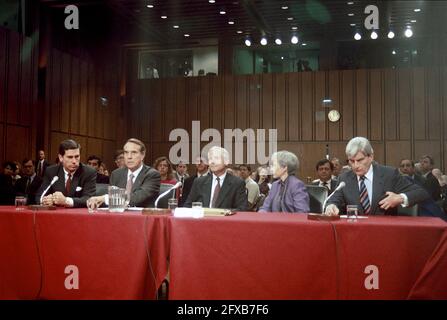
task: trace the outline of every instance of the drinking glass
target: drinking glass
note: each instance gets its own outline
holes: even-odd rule
[[[26,204],[27,200],[26,197],[22,196],[16,196],[15,199],[15,209],[18,210],[24,210],[26,208]]]
[[[347,221],[350,222],[355,222],[357,221],[358,211],[358,206],[356,205],[347,205],[346,209],[347,217]]]

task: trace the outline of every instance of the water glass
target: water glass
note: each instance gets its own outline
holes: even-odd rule
[[[355,222],[357,221],[358,211],[358,206],[356,205],[347,205],[346,209],[347,217],[347,221],[350,222]]]
[[[26,207],[27,200],[26,197],[22,196],[16,196],[15,199],[15,209],[18,210],[24,210]]]
[[[173,212],[178,205],[178,203],[177,199],[173,198],[169,199],[168,200],[168,209],[171,209],[172,211]]]
[[[127,200],[126,190],[124,188],[120,188],[115,186],[110,186],[108,187],[109,205],[109,212],[116,212],[123,213],[126,208],[128,203]]]

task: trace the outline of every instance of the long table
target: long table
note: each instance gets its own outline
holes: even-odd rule
[[[171,280],[170,299],[405,299],[409,298],[428,299],[447,299],[447,224],[440,219],[407,217],[371,217],[350,223],[344,219],[332,222],[307,220],[307,216],[298,214],[265,214],[239,213],[233,216],[199,219],[170,219],[171,256],[170,265]]]
[[[60,209],[53,211],[16,211],[11,207],[0,207],[0,298],[5,299],[154,299],[158,288],[167,274],[169,245],[166,231],[167,216],[144,216],[139,213],[109,214],[104,212],[89,214],[86,209]]]
[[[447,224],[438,218],[398,217],[371,217],[354,222],[343,220],[332,222],[307,220],[307,216],[299,214],[238,213],[229,217],[177,218],[169,216],[149,216],[136,212],[113,214],[102,212],[89,214],[86,209],[60,209],[53,211],[17,211],[12,207],[0,207],[0,299],[154,299],[159,286],[169,271],[170,285],[169,299],[427,299],[447,299]]]

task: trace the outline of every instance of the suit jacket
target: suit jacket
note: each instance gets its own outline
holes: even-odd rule
[[[310,212],[309,205],[309,196],[307,192],[306,188],[303,182],[296,177],[292,175],[287,178],[286,182],[286,186],[281,201],[284,212],[305,213]],[[282,180],[278,179],[273,183],[270,191],[261,208],[258,212],[273,212],[273,201],[277,195],[280,191],[281,186],[280,185]]]
[[[430,197],[427,192],[417,185],[410,182],[398,173],[400,172],[396,169],[391,167],[376,164],[372,164],[373,168],[372,200],[370,199],[371,210],[370,215],[395,215],[397,212],[397,208],[392,208],[386,211],[380,208],[378,203],[386,196],[385,193],[389,191],[399,194],[404,193],[408,197],[409,207]],[[339,178],[339,184],[342,180],[347,184],[344,188],[333,194],[332,198],[328,200],[327,205],[334,204],[339,208],[341,212],[345,211],[345,206],[350,204],[354,205],[358,205],[359,210],[359,214],[363,214],[363,209],[360,203],[360,194],[357,177],[353,170],[342,174]]]
[[[23,195],[27,197],[27,203],[28,205],[32,204],[36,204],[36,195],[43,181],[43,179],[36,173],[35,177],[34,178],[28,187],[29,188],[26,187],[28,180],[29,177],[23,177],[16,182],[15,187],[16,191],[16,195]]]
[[[15,197],[15,192],[12,177],[8,175],[0,174],[0,205],[14,205]]]
[[[103,175],[105,174],[97,173],[96,183],[105,184],[109,184],[109,180],[110,180],[109,176]]]
[[[248,203],[245,185],[245,182],[239,178],[227,173],[218,196],[215,208],[233,209],[239,211],[248,211]],[[210,207],[210,202],[213,174],[208,174],[210,175],[203,176],[194,180],[191,191],[184,205],[186,207],[191,207],[193,202],[202,202],[203,207]]]
[[[71,187],[70,191],[67,194],[65,186],[65,176],[62,164],[51,165],[46,169],[42,184],[39,189],[36,195],[36,203],[40,203],[40,198],[42,194],[52,181],[53,177],[58,176],[59,178],[47,192],[45,196],[58,191],[63,193],[67,197],[71,197],[73,200],[73,207],[86,207],[86,202],[90,197],[95,196],[96,188],[96,170],[89,166],[80,163],[79,167],[74,174],[72,178]]]
[[[338,183],[339,182],[333,179],[331,179],[331,185],[329,193],[328,191],[328,196],[333,193],[333,192],[336,188]],[[320,179],[319,181],[311,183],[313,185],[319,186],[320,184]]]
[[[160,181],[161,181],[159,172],[149,166],[143,164],[143,167],[141,171],[138,175],[133,185],[131,193],[129,205],[131,206],[146,207],[154,207],[155,201],[159,194],[160,186]],[[122,188],[126,188],[127,181],[128,167],[115,169],[110,176],[110,184]]]
[[[425,188],[427,191],[431,196],[434,201],[436,201],[440,200],[441,192],[441,187],[437,178],[430,172],[426,177],[425,184],[424,183]]]
[[[194,175],[189,177],[185,179],[182,188],[182,195],[180,199],[179,200],[179,207],[183,207],[191,191],[193,183],[197,177],[197,174]]]
[[[37,167],[36,168],[36,174],[41,177],[44,177],[45,173],[46,170],[49,165],[48,161],[46,160],[43,161],[42,170],[42,174],[40,174],[40,167],[41,165],[40,160],[36,160]]]

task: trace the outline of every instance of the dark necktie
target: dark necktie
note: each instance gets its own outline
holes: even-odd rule
[[[68,177],[66,183],[66,195],[68,196],[70,194],[71,186],[71,175],[69,172]]]
[[[361,176],[363,177],[360,177],[360,202],[363,208],[364,214],[367,215],[370,213],[370,204],[367,189],[364,180],[365,180],[365,176]]]
[[[214,208],[216,207],[216,203],[218,198],[221,187],[220,186],[220,179],[218,176],[216,179],[217,183],[215,187],[212,202],[212,208]]]
[[[280,212],[284,212],[283,204],[283,200],[285,188],[285,182],[283,181],[280,182],[281,185],[279,195],[279,200]]]
[[[29,186],[31,183],[31,177],[28,177],[27,180],[25,191],[26,194],[28,191]]]
[[[133,185],[133,179],[134,175],[130,173],[129,178],[126,185],[126,192],[127,194],[131,194],[132,189]]]

